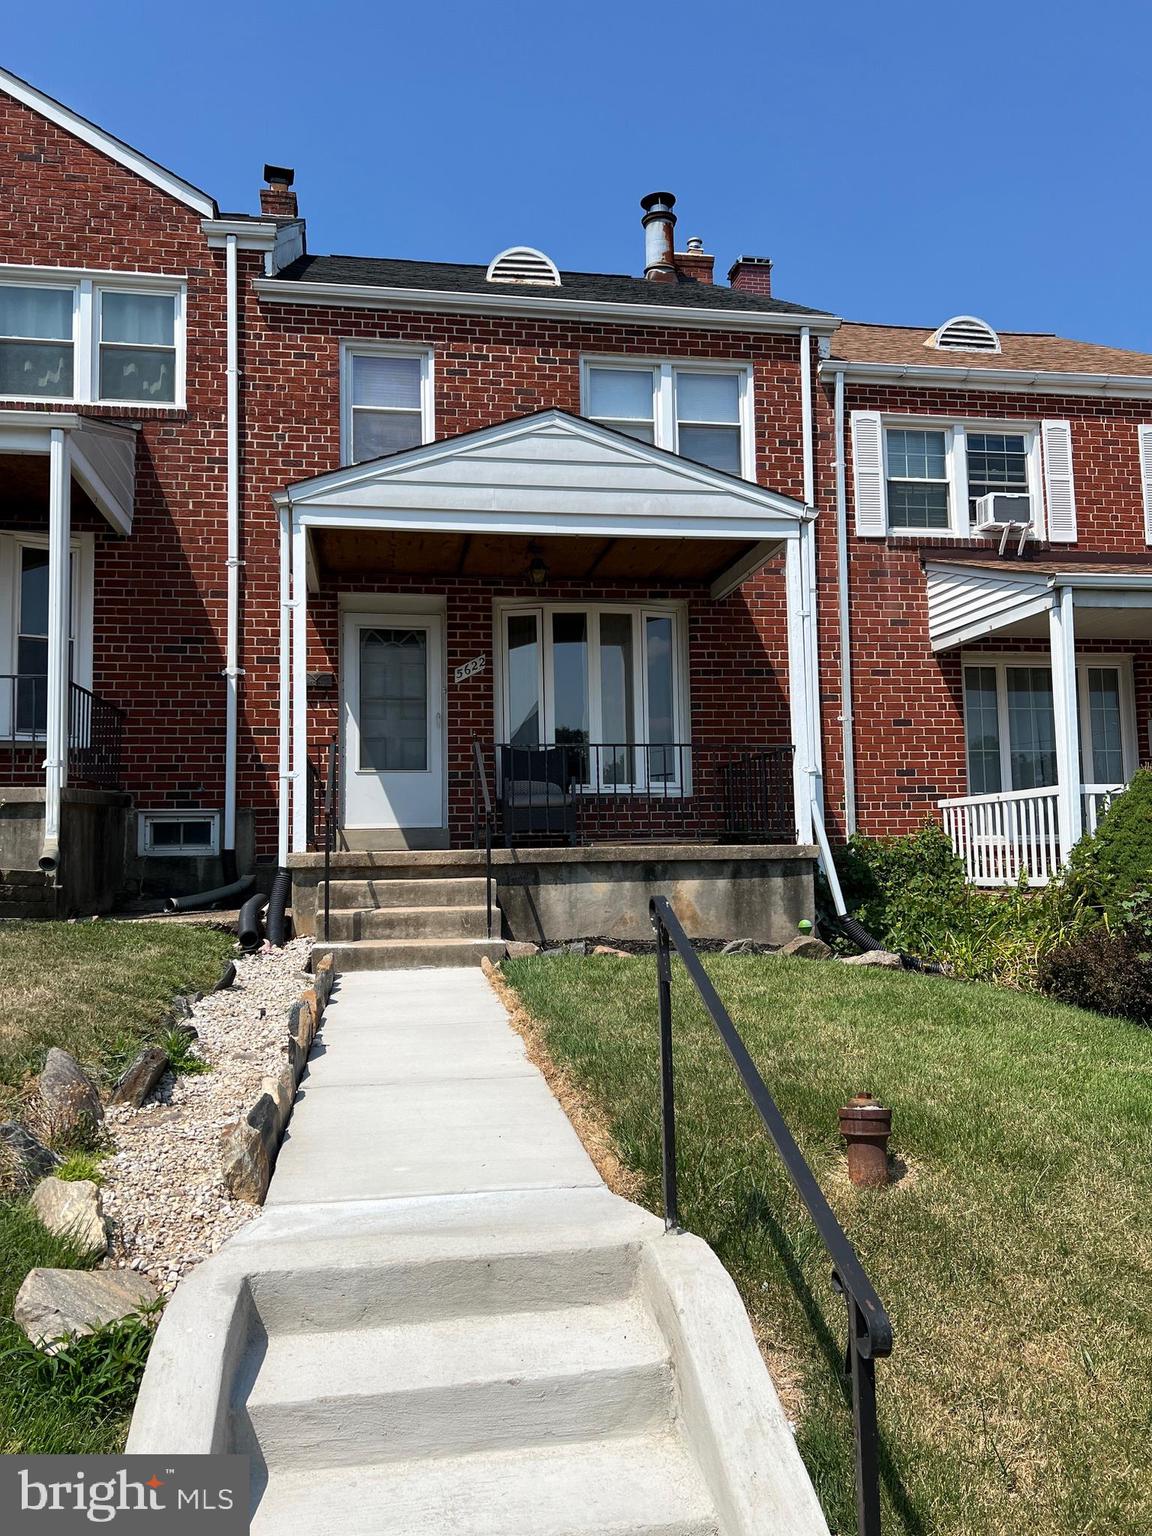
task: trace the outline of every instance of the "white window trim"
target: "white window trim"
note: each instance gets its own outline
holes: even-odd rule
[[[6,265],[0,264],[0,284],[39,288],[54,288],[73,291],[73,392],[65,396],[0,394],[0,400],[36,404],[98,404],[127,414],[144,410],[173,411],[186,409],[187,303],[187,284],[184,279],[153,274]],[[174,301],[175,395],[172,401],[125,401],[99,397],[99,295],[111,291],[171,296]]]
[[[95,539],[92,533],[80,533],[72,536],[71,547],[75,577],[71,592],[73,657],[72,682],[91,690],[93,677],[94,552]],[[21,532],[0,534],[0,613],[7,613],[7,622],[0,625],[0,676],[9,676],[15,673],[19,627],[19,589],[20,551],[24,548],[48,549],[48,536]],[[6,737],[11,728],[11,691],[6,687],[0,691],[0,734]],[[17,734],[16,741],[43,739],[42,732]]]
[[[888,516],[887,535],[894,538],[971,539],[974,533],[968,512],[967,437],[970,432],[1010,433],[1027,439],[1028,490],[1033,513],[1032,536],[1040,541],[1046,537],[1046,515],[1041,448],[1040,422],[1032,420],[1016,421],[883,414],[881,422],[885,494],[889,483],[888,464],[888,430],[944,431],[949,490],[949,526],[945,528],[906,528],[893,526]]]
[[[1135,698],[1133,658],[1129,653],[1076,653],[1082,785],[1096,783],[1092,769],[1093,755],[1092,729],[1087,690],[1087,672],[1095,668],[1112,668],[1118,672],[1120,697],[1121,739],[1124,764],[1124,782],[1128,782],[1136,771],[1139,760],[1137,715]],[[969,782],[967,689],[964,685],[964,672],[969,667],[987,667],[995,670],[1002,785],[1011,785],[1010,743],[1008,725],[1007,668],[1024,667],[1051,670],[1051,659],[1043,652],[989,652],[967,651],[961,653],[961,690],[963,710],[965,778],[969,793],[973,793]],[[1006,796],[1021,792],[1006,788],[998,792]]]
[[[541,743],[552,741],[555,722],[551,690],[544,685],[551,672],[552,642],[549,615],[563,611],[595,615],[595,623],[589,625],[588,648],[589,741],[592,745],[605,744],[602,732],[599,642],[599,616],[621,612],[632,616],[634,665],[633,716],[634,741],[637,748],[647,745],[648,721],[646,617],[670,617],[673,628],[674,745],[690,742],[690,707],[686,603],[595,603],[574,601],[538,602],[511,599],[494,603],[494,671],[496,746],[508,741],[510,707],[507,694],[508,677],[506,639],[508,619],[517,615],[534,614],[538,624],[539,673],[538,684],[542,708]],[[593,783],[581,787],[588,793],[626,794],[646,791],[646,776],[638,756],[635,782],[627,785]],[[687,756],[684,763],[686,782],[664,782],[660,792],[670,796],[691,794],[691,764]]]
[[[421,446],[435,441],[435,410],[434,349],[430,347],[406,345],[346,338],[340,341],[340,459],[342,465],[352,466],[353,420],[352,383],[353,359],[358,356],[378,356],[419,359],[421,363]]]
[[[138,852],[141,857],[171,858],[199,858],[216,856],[220,850],[220,812],[201,810],[193,808],[140,810],[137,817]],[[153,847],[151,840],[151,827],[158,823],[168,823],[186,820],[209,821],[211,828],[209,844],[196,847]]]
[[[737,377],[739,382],[739,421],[741,448],[741,477],[754,482],[757,478],[753,370],[751,364],[712,359],[644,357],[585,354],[580,359],[581,414],[591,420],[596,420],[590,413],[590,370],[608,368],[636,371],[647,369],[653,372],[654,445],[674,453],[678,451],[674,380],[676,372],[724,374]]]

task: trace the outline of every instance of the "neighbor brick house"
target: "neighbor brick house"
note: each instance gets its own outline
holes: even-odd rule
[[[104,905],[120,890],[189,891],[262,869],[310,870],[329,821],[347,866],[460,869],[491,837],[521,865],[560,845],[639,891],[658,845],[670,880],[792,880],[825,835],[898,832],[943,815],[977,880],[1043,880],[1147,750],[1152,680],[1152,357],[1044,336],[1005,333],[964,315],[921,330],[860,324],[776,296],[767,259],[741,256],[720,284],[698,239],[677,250],[671,196],[646,196],[634,276],[566,272],[538,250],[511,246],[485,267],[311,254],[289,171],[267,166],[258,215],[221,214],[212,197],[0,70],[0,615],[0,859],[9,903],[32,901],[40,868],[66,906]]]

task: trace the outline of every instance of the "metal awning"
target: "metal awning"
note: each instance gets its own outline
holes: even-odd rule
[[[930,561],[925,563],[930,635],[933,650],[940,651],[993,636],[1005,639],[1047,638],[1049,614],[1060,591],[1068,588],[1074,595],[1078,638],[1152,638],[1152,559],[1117,562],[1056,560]]]
[[[71,413],[36,410],[0,410],[0,455],[50,455],[53,430],[68,433],[72,477],[116,532],[126,535],[132,532],[138,428]]]

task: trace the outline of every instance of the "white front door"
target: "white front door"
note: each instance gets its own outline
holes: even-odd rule
[[[343,643],[345,825],[350,828],[441,828],[445,823],[443,639],[441,616],[426,613],[346,613]]]

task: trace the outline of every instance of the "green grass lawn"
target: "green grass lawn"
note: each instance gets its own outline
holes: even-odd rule
[[[709,956],[706,967],[893,1319],[897,1342],[891,1359],[878,1363],[886,1532],[1079,1536],[1152,1530],[1152,1031],[1013,991],[804,961]],[[710,1241],[735,1279],[797,1421],[798,1442],[834,1531],[854,1532],[849,1414],[837,1383],[844,1333],[843,1303],[831,1294],[826,1257],[679,962],[674,960],[682,1224]],[[644,1203],[661,1209],[655,964],[650,960],[564,957],[510,961],[505,972],[542,1028],[547,1047],[605,1116],[623,1163],[642,1175]],[[895,1110],[893,1148],[901,1177],[885,1192],[857,1192],[847,1183],[837,1128],[837,1106],[862,1089],[876,1093]]]
[[[157,1038],[159,1021],[175,993],[187,989],[208,990],[215,982],[234,945],[230,937],[203,925],[100,923],[0,923],[0,1118],[19,1117],[21,1087],[38,1070],[50,1045],[66,1048],[101,1081],[108,1083],[143,1042]],[[91,1389],[115,1376],[115,1345],[110,1344],[108,1361],[93,1357],[87,1379],[42,1380],[3,1355],[24,1340],[11,1318],[13,1299],[28,1270],[34,1267],[86,1267],[89,1262],[67,1242],[46,1232],[21,1199],[0,1199],[0,1454],[107,1453],[122,1449],[129,1416],[122,1392],[96,1402]]]

